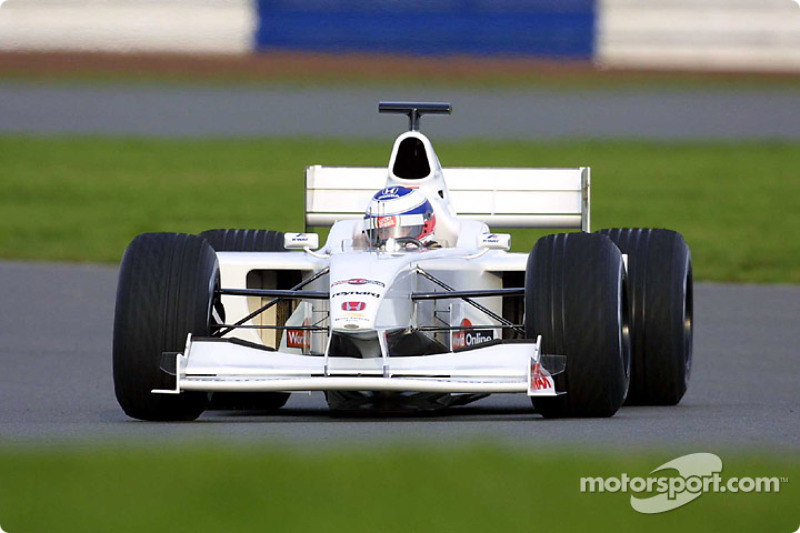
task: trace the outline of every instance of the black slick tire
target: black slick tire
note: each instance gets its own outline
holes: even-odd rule
[[[619,249],[606,236],[583,233],[567,233],[541,237],[532,250],[527,264],[525,286],[525,329],[527,338],[542,335],[542,353],[565,355],[567,359],[566,370],[554,377],[556,391],[567,393],[557,397],[531,397],[535,410],[545,417],[611,417],[624,402],[628,390],[630,362],[630,344],[628,336],[628,312],[624,266]]]
[[[254,229],[215,229],[202,232],[199,236],[207,240],[214,250],[218,252],[226,251],[259,252],[285,251],[284,245],[284,232]]]
[[[626,229],[601,229],[600,234],[606,235],[614,241],[623,253],[628,255],[628,271],[630,292],[632,355],[631,385],[627,403],[643,405],[674,405],[680,402],[687,389],[691,371],[693,346],[693,282],[690,250],[682,236],[675,231],[660,229]]]
[[[207,407],[209,394],[200,392],[186,392],[176,395],[151,393],[152,389],[170,389],[174,387],[174,378],[161,369],[163,352],[183,352],[188,334],[208,337],[210,315],[218,273],[217,255],[206,241],[194,235],[167,233],[150,233],[137,236],[128,247],[122,259],[117,290],[113,340],[113,373],[116,398],[126,414],[137,419],[153,421],[195,420]]]

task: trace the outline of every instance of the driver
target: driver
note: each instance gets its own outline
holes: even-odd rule
[[[423,193],[417,190],[399,186],[383,188],[375,194],[368,205],[364,220],[364,231],[371,249],[387,249],[387,243],[394,250],[437,247],[437,243],[432,240],[436,221],[432,206]]]

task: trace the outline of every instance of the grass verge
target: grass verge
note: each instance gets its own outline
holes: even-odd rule
[[[475,446],[453,449],[394,449],[385,454],[379,451],[298,453],[259,448],[230,450],[197,447],[165,450],[7,451],[0,453],[0,522],[7,531],[137,531],[285,531],[401,531],[620,531],[793,531],[800,519],[796,506],[800,471],[797,461],[788,458],[724,457],[723,480],[733,477],[779,477],[779,493],[707,493],[681,508],[660,514],[644,515],[633,511],[626,492],[581,493],[580,477],[646,477],[657,466],[675,457],[660,454],[626,456],[559,452],[534,453]]]
[[[117,262],[129,241],[138,233],[153,231],[197,232],[214,227],[253,227],[300,232],[303,226],[303,169],[310,164],[385,166],[391,142],[272,138],[257,140],[169,140],[86,138],[35,138],[0,136],[0,159],[4,164],[4,176],[0,183],[0,256],[7,259]],[[800,225],[800,214],[795,205],[800,189],[796,169],[800,163],[800,145],[782,142],[738,142],[692,143],[600,141],[531,143],[466,141],[436,144],[444,166],[592,166],[592,227],[667,227],[682,232],[692,248],[696,280],[800,283],[800,241],[793,237]],[[514,232],[515,250],[528,251],[537,236],[531,232]]]

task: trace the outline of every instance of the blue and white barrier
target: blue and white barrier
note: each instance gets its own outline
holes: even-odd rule
[[[257,0],[259,20],[256,42],[258,49],[294,49],[332,52],[370,52],[404,54],[439,55],[443,54],[531,56],[590,60],[594,55],[595,0],[342,0],[334,2],[323,0]]]
[[[800,0],[206,0],[0,0],[0,50],[102,51],[243,54],[255,51],[280,50],[448,55],[515,56],[587,60],[610,67],[728,70],[771,70],[800,72]]]
[[[595,61],[600,64],[615,67],[713,70],[800,71],[800,2],[796,0],[599,0]]]
[[[0,5],[0,50],[131,52],[203,53],[241,54],[253,51],[253,37],[256,25],[256,15],[253,0],[7,0]]]

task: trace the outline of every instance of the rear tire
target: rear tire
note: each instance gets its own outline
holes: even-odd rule
[[[262,252],[285,251],[284,244],[284,232],[252,229],[247,230],[239,229],[215,229],[202,232],[198,235],[207,240],[214,250],[218,252],[230,251],[253,252]]]
[[[211,307],[218,278],[217,256],[207,242],[197,236],[171,233],[151,233],[137,236],[128,247],[122,259],[117,290],[113,340],[113,374],[116,398],[125,413],[134,418],[152,421],[194,420],[207,408],[209,395],[201,392],[185,392],[177,395],[153,394],[152,389],[174,389],[174,378],[161,371],[162,352],[183,352],[188,334],[208,337]]]
[[[556,390],[567,394],[557,397],[531,398],[536,411],[546,417],[611,417],[624,402],[628,390],[630,362],[630,342],[628,336],[628,312],[624,266],[619,249],[605,236],[583,233],[570,233],[545,236],[536,243],[529,257],[526,271],[525,294],[525,329],[527,338],[542,335],[542,353],[565,355],[567,359],[566,370],[554,377]]]
[[[284,233],[270,230],[216,229],[202,232],[199,236],[203,238],[218,252],[236,251],[241,252],[263,252],[286,251],[284,247]],[[271,411],[276,410],[284,406],[290,397],[290,393],[255,392],[251,393],[240,393],[218,392],[213,395],[209,409],[216,410],[250,410]]]
[[[687,391],[691,371],[693,336],[693,280],[690,250],[682,236],[674,231],[659,229],[608,229],[598,232],[611,238],[624,254],[628,254],[628,270],[630,293],[632,353],[631,386],[627,403],[645,405],[676,405]]]

